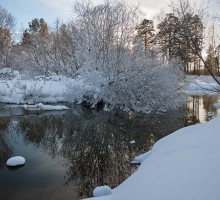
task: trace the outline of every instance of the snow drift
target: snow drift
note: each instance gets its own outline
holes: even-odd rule
[[[99,200],[144,200],[148,199],[155,200],[206,200],[215,200],[220,199],[220,192],[219,188],[220,184],[220,136],[219,132],[220,126],[220,117],[216,117],[216,118],[206,123],[183,128],[162,139],[157,142],[149,153],[139,159],[142,163],[138,170],[119,186],[112,190],[112,194],[107,196],[92,198]]]

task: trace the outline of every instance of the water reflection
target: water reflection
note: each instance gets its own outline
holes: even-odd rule
[[[208,121],[215,116],[219,114],[218,112],[213,105],[214,103],[219,102],[219,97],[217,96],[211,96],[206,95],[202,96],[190,96],[186,108],[187,106],[187,112],[188,114],[186,120],[186,125],[190,125],[203,122]]]
[[[213,110],[211,101],[216,101],[216,98],[196,97],[192,97],[191,101],[186,105],[187,109],[182,108],[178,111],[172,111],[162,114],[143,115],[132,112],[126,113],[120,111],[104,112],[99,112],[88,110],[76,105],[69,105],[71,108],[67,113],[55,115],[30,115],[15,117],[4,117],[0,118],[0,129],[1,133],[0,138],[0,161],[2,169],[0,172],[0,188],[4,188],[2,196],[5,199],[14,199],[7,193],[14,191],[15,196],[21,188],[29,187],[27,194],[22,194],[22,199],[29,199],[31,193],[33,199],[39,199],[43,194],[46,199],[54,199],[55,195],[50,197],[51,189],[49,186],[54,185],[54,191],[63,195],[59,198],[57,194],[55,199],[77,199],[92,196],[92,190],[98,185],[108,185],[114,188],[127,178],[136,168],[130,164],[134,157],[146,151],[150,150],[156,141],[182,127],[204,120],[201,113],[211,111],[217,113]],[[18,153],[28,158],[27,163],[23,168],[13,172],[16,173],[22,170],[23,175],[22,180],[18,178],[12,183],[8,180],[15,178],[8,171],[4,164],[7,158]],[[34,173],[34,178],[30,179],[29,176]],[[13,184],[17,181],[16,191]],[[39,169],[32,170],[37,165]],[[129,143],[134,140],[134,144]],[[3,186],[6,182],[7,187]]]
[[[7,130],[9,126],[10,122],[10,119],[4,119],[0,120],[0,168],[2,168],[5,164],[5,163],[9,157],[10,157],[12,153],[12,149],[7,145],[4,138]]]

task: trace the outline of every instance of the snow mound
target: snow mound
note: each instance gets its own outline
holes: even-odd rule
[[[135,140],[131,140],[133,141],[130,141],[130,144],[135,144]]]
[[[3,68],[1,69],[0,70],[0,74],[10,74],[11,73],[11,69],[9,68]]]
[[[24,165],[25,163],[25,158],[24,158],[20,156],[14,156],[16,157],[11,157],[11,158],[7,160],[6,164],[8,165],[6,166],[15,166]]]
[[[70,109],[68,107],[60,105],[44,105],[43,103],[39,103],[35,105],[26,105],[26,104],[23,106],[26,111],[55,111],[66,110]]]
[[[151,152],[152,151],[147,151],[149,152],[146,152],[143,154],[139,156],[135,157],[134,161],[132,161],[133,164],[137,163],[136,164],[138,163],[141,164],[142,162],[148,158]]]
[[[105,185],[106,186],[100,186],[96,187],[93,191],[93,196],[96,197],[104,196],[112,194],[112,191],[110,187]]]

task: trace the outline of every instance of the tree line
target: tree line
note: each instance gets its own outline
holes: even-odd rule
[[[203,16],[190,8],[189,1],[184,3],[180,3],[178,10],[175,8],[172,12],[165,15],[157,24],[153,20],[147,19],[143,19],[139,24],[140,18],[136,16],[137,7],[130,8],[126,7],[123,12],[126,16],[120,16],[119,9],[114,8],[110,21],[106,23],[102,23],[101,12],[108,9],[105,5],[100,5],[96,7],[90,17],[82,16],[81,21],[72,21],[68,23],[63,23],[57,20],[55,26],[49,28],[48,24],[43,18],[39,19],[36,18],[29,22],[29,27],[24,30],[21,41],[18,43],[13,42],[12,37],[12,31],[15,24],[15,19],[9,12],[0,6],[0,67],[12,67],[12,66],[24,68],[32,66],[40,73],[46,75],[51,72],[72,75],[78,71],[81,67],[83,62],[77,54],[79,40],[85,40],[87,44],[83,50],[91,53],[95,46],[90,46],[91,40],[95,39],[98,27],[106,31],[98,34],[103,34],[101,39],[103,44],[102,48],[92,56],[99,57],[101,53],[103,58],[102,62],[106,65],[108,57],[108,51],[111,47],[108,45],[115,45],[113,39],[115,30],[110,30],[115,25],[110,22],[114,17],[119,19],[117,26],[126,26],[126,21],[129,17],[133,17],[133,25],[125,31],[126,27],[117,27],[118,34],[127,34],[125,39],[132,38],[132,40],[124,41],[125,48],[142,48],[149,55],[153,56],[162,62],[179,62],[183,67],[185,74],[209,75],[210,71],[213,75],[220,75],[220,46],[210,42],[204,46],[206,39],[204,34],[205,28]],[[82,9],[82,5],[76,3],[75,7],[75,11],[79,16],[83,14],[83,9],[87,9],[85,4]],[[86,35],[80,35],[83,29],[89,31]],[[131,13],[126,13],[126,9],[130,9]],[[206,51],[206,57],[202,56]],[[94,17],[96,17],[95,21],[92,21]]]

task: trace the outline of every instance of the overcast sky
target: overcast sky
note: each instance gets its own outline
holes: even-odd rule
[[[27,28],[30,21],[35,18],[44,18],[51,26],[55,21],[57,17],[64,21],[68,21],[68,19],[72,18],[73,10],[72,8],[75,0],[0,0],[0,5],[8,10],[16,19],[17,24],[17,28]],[[171,0],[123,0],[126,2],[132,4],[139,4],[141,9],[143,10],[147,18],[151,18],[163,8],[167,10]],[[220,0],[210,0],[214,6],[219,12],[220,8],[220,4],[216,4],[216,2],[220,2]],[[102,0],[90,0],[96,4],[103,2]],[[197,2],[202,0],[196,0]]]

